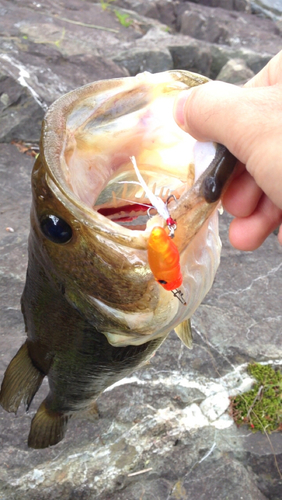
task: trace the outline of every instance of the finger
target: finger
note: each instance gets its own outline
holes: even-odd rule
[[[187,132],[200,141],[211,140],[224,144],[228,147],[230,142],[227,138],[234,137],[233,128],[237,130],[237,134],[241,130],[237,125],[237,115],[244,115],[241,110],[239,114],[235,104],[239,102],[242,107],[242,89],[233,85],[221,82],[210,82],[179,94],[174,107],[174,117],[177,123]],[[245,88],[244,92],[249,92]]]
[[[229,238],[232,245],[239,250],[250,251],[254,250],[260,246],[271,232],[282,222],[282,211],[278,208],[265,196],[263,196],[260,201],[254,213],[248,217],[242,218],[236,218],[231,222],[229,230]]]
[[[246,217],[252,214],[255,210],[262,195],[262,191],[256,183],[251,175],[245,170],[234,178],[224,194],[222,201],[224,209],[228,211],[232,215],[236,217]]]

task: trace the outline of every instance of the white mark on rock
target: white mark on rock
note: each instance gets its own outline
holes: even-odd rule
[[[207,417],[210,422],[212,422],[219,418],[228,408],[230,403],[228,392],[224,390],[208,397],[200,404],[200,408],[203,414]]]
[[[247,287],[233,291],[229,291],[225,292],[220,295],[219,294],[218,300],[225,296],[230,295],[236,295],[241,294],[247,291],[251,290],[251,289],[256,282],[264,279],[278,272],[282,266],[281,262],[279,265],[271,269],[264,275],[259,276],[251,281],[251,282]]]
[[[0,58],[4,60],[9,63],[12,67],[17,69],[18,71],[18,75],[17,79],[20,84],[24,87],[28,88],[34,99],[44,110],[47,110],[48,106],[44,103],[42,101],[37,93],[31,86],[27,81],[27,79],[30,79],[30,75],[26,68],[21,64],[17,61],[7,55],[2,53],[1,55],[0,53]],[[9,72],[13,78],[14,76],[13,72]]]
[[[203,456],[201,460],[199,460],[198,464],[199,462],[199,464],[208,458],[212,453],[216,446],[216,445],[215,441],[212,446],[208,452],[207,451],[206,455]]]

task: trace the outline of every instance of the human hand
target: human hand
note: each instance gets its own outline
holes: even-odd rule
[[[230,224],[229,238],[232,245],[241,250],[253,250],[259,247],[270,233],[282,223],[282,50],[253,78],[243,88],[221,82],[210,82],[181,93],[175,103],[174,116],[179,126],[198,140],[211,140],[224,144],[238,160],[235,174],[223,197],[223,207],[235,217]],[[277,237],[282,245],[282,224]]]

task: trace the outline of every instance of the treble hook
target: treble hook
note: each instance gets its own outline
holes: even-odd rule
[[[148,218],[152,218],[153,217],[150,213],[151,210],[156,208],[154,206],[150,206],[147,210],[147,214]]]
[[[175,195],[174,194],[170,194],[167,199],[166,202],[166,206],[168,206],[168,203],[171,198],[173,198],[175,202],[176,200],[177,202],[177,199]]]
[[[179,289],[171,290],[171,291],[174,297],[175,297],[179,300],[181,304],[186,305],[187,305],[187,303],[184,298],[182,291],[178,288]]]
[[[168,217],[166,220],[167,225],[169,230],[169,236],[172,238],[174,238],[174,233],[177,227],[176,221],[171,217]],[[174,194],[172,194],[167,198],[166,203],[167,211],[168,209],[168,203],[171,198],[173,198],[176,202],[177,200]]]

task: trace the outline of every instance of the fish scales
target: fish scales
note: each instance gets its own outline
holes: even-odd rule
[[[43,448],[57,444],[64,437],[69,419],[75,414],[93,412],[97,398],[105,389],[148,361],[173,328],[187,347],[191,347],[191,316],[211,286],[218,266],[221,246],[217,226],[217,207],[236,161],[222,146],[210,143],[202,144],[201,162],[197,160],[196,149],[200,144],[179,128],[172,118],[173,103],[177,94],[183,90],[207,82],[208,78],[184,71],[169,71],[153,75],[145,73],[133,77],[95,82],[63,96],[51,106],[43,121],[40,151],[32,173],[32,200],[28,266],[22,303],[27,339],[6,369],[0,392],[0,403],[6,411],[16,412],[22,401],[28,409],[45,376],[49,379],[49,393],[38,409],[31,423],[28,445],[34,448]],[[138,213],[137,205],[148,204],[145,194],[136,188],[136,173],[131,162],[130,157],[135,157],[140,173],[150,192],[171,193],[176,198],[168,206],[170,215],[177,223],[174,240],[178,253],[182,283],[179,291],[185,299],[181,302],[155,280],[148,262],[148,242],[153,228],[159,226],[169,234],[168,227],[158,214],[144,221],[144,210]]]

